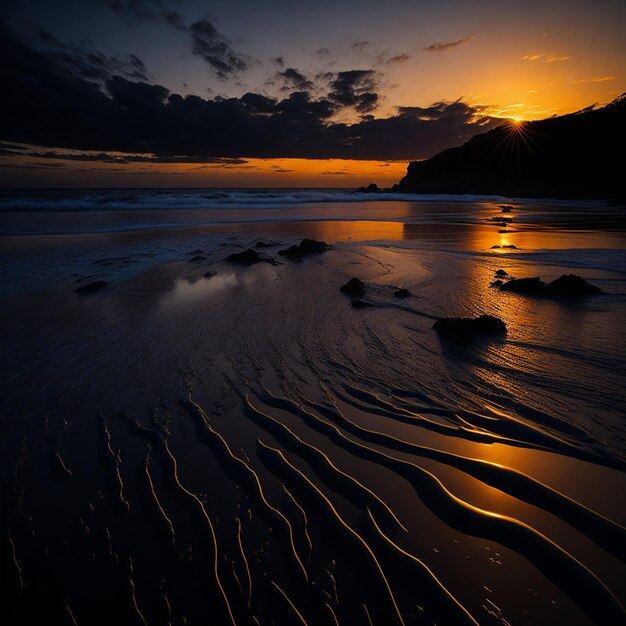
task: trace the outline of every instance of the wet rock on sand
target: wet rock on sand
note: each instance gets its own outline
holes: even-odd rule
[[[437,320],[433,325],[433,329],[442,337],[449,340],[457,342],[465,342],[480,337],[486,338],[493,337],[499,337],[506,334],[507,331],[505,323],[500,319],[490,315],[483,314],[475,318],[456,318],[448,317]]]
[[[340,287],[340,291],[347,295],[356,297],[360,297],[365,296],[366,286],[360,279],[356,278],[352,278],[346,283]]]
[[[306,238],[298,245],[292,245],[289,249],[281,250],[277,254],[293,259],[299,259],[307,255],[321,253],[330,249],[330,246],[325,242]]]
[[[371,303],[369,303],[359,299],[355,299],[351,301],[351,306],[356,309],[360,309],[372,307]]]
[[[75,289],[75,292],[80,295],[87,295],[95,292],[107,286],[108,284],[105,280],[98,281],[92,282],[82,286]]]
[[[272,258],[268,258],[260,256],[259,253],[252,249],[248,249],[242,252],[231,254],[224,259],[228,262],[248,266],[262,262],[269,263],[273,265],[277,265],[276,261]]]
[[[399,288],[397,289],[396,289],[393,295],[396,298],[407,298],[411,296],[412,295],[410,291],[411,290],[409,290],[405,288]]]
[[[512,244],[508,244],[508,245],[494,245],[489,249],[517,249],[517,246]]]
[[[503,269],[499,269],[495,272],[495,276],[500,277],[504,277],[508,276],[508,273]]]

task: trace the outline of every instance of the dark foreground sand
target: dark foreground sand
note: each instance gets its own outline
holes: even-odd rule
[[[458,624],[624,624],[626,520],[625,351],[623,270],[611,255],[563,250],[547,254],[489,251],[490,236],[448,252],[389,235],[380,243],[363,243],[366,222],[337,237],[331,250],[293,263],[275,253],[305,234],[324,238],[320,224],[215,230],[168,243],[179,260],[139,264],[111,279],[104,268],[132,266],[114,246],[89,275],[72,275],[45,288],[17,291],[5,298],[2,376],[2,619],[6,624]],[[488,287],[500,267],[512,275],[554,278],[570,270],[583,274],[607,294],[578,302],[533,299]],[[431,327],[438,316],[496,314],[508,325],[507,338],[458,346],[442,343]],[[271,245],[258,251],[282,264],[232,265],[222,259],[261,241]],[[366,282],[368,309],[356,310],[338,288],[353,276]],[[73,289],[106,276],[110,285],[82,298]],[[393,298],[395,287],[409,288],[412,298]]]

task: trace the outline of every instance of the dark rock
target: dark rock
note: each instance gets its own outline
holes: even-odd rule
[[[538,277],[527,277],[518,279],[513,278],[504,283],[500,288],[503,291],[507,291],[520,294],[543,295],[546,293],[546,284]]]
[[[589,283],[583,278],[576,275],[571,274],[564,275],[548,284],[547,289],[550,295],[560,296],[571,295],[584,295],[599,294],[603,291],[598,287]]]
[[[274,259],[261,257],[254,249],[248,249],[242,252],[230,254],[225,260],[232,263],[248,266],[262,262],[269,263],[275,265],[277,264]]]
[[[356,297],[360,297],[365,296],[366,286],[360,279],[356,278],[352,278],[346,283],[340,287],[340,291],[348,295]]]
[[[306,238],[298,245],[293,245],[289,248],[285,250],[280,250],[277,254],[293,259],[299,259],[307,255],[321,253],[330,249],[330,246],[325,242]]]
[[[502,247],[499,245],[494,245],[489,249],[499,249]]]
[[[571,274],[564,275],[548,284],[545,283],[538,277],[515,279],[511,279],[499,286],[501,290],[521,294],[559,298],[569,296],[580,296],[598,294],[602,293],[602,290],[596,286],[589,283],[580,276]]]
[[[380,191],[380,188],[374,183],[372,183],[367,186],[358,187],[356,190],[357,192],[370,193],[375,193]]]
[[[198,262],[206,260],[207,259],[203,256],[201,255],[197,255],[193,257],[187,262],[191,263]]]
[[[261,242],[257,242],[254,247],[258,249],[261,249],[271,247],[276,244],[267,243],[260,241]]]
[[[75,289],[75,292],[80,295],[87,295],[95,292],[107,286],[109,284],[105,281],[101,280],[100,281],[96,281],[82,286]]]
[[[351,306],[354,308],[359,309],[368,308],[372,306],[371,304],[362,300],[358,299],[355,299],[351,301]]]
[[[501,277],[505,277],[509,275],[508,274],[505,270],[501,269],[499,269],[495,272],[495,276]]]
[[[509,230],[505,229],[502,229],[497,232],[500,234],[502,234],[514,232],[514,231]]]
[[[508,244],[510,245],[503,245],[502,248],[509,249],[517,249],[517,246],[512,244]]]
[[[443,338],[457,342],[463,342],[470,341],[479,337],[486,338],[505,335],[507,331],[505,323],[500,319],[493,316],[483,314],[476,318],[442,318],[438,320],[433,324],[433,328]]]
[[[288,257],[293,258],[301,258],[300,250],[299,246],[294,244],[287,249],[277,251],[279,255]]]
[[[399,288],[397,289],[396,289],[393,295],[396,298],[407,298],[411,296],[412,295],[410,291],[411,290],[409,290],[405,288]]]
[[[502,280],[494,280],[494,281],[490,283],[490,287],[500,287],[504,284]]]

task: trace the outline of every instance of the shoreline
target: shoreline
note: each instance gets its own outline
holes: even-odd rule
[[[625,532],[626,518],[619,496],[626,487],[626,440],[615,417],[623,401],[626,341],[619,331],[626,308],[625,267],[593,267],[591,251],[489,250],[499,228],[487,219],[502,212],[490,204],[478,224],[442,223],[443,230],[457,233],[456,247],[438,245],[434,231],[415,223],[423,239],[335,242],[331,250],[293,261],[278,254],[305,235],[321,240],[338,222],[276,224],[276,231],[229,225],[226,231],[184,229],[187,235],[129,244],[111,233],[99,233],[93,243],[40,249],[39,265],[24,266],[13,251],[12,273],[23,289],[3,299],[5,334],[0,377],[4,401],[2,427],[3,511],[26,587],[12,596],[17,615],[37,617],[35,598],[44,598],[47,614],[62,616],[66,600],[76,616],[98,625],[127,612],[126,594],[115,590],[132,576],[137,606],[150,624],[164,614],[155,599],[165,595],[174,613],[194,623],[225,615],[224,597],[239,622],[251,613],[288,622],[292,613],[274,584],[314,623],[326,623],[329,605],[344,624],[366,605],[376,620],[387,623],[398,610],[407,624],[423,613],[434,622],[468,614],[483,624],[489,599],[512,624],[523,618],[585,624],[619,613],[625,567],[617,562],[607,537]],[[541,275],[546,281],[575,270],[606,293],[575,303],[533,299],[489,287],[498,268],[515,277]],[[505,320],[507,337],[460,347],[444,343],[431,327],[440,316],[476,316],[483,312]],[[366,309],[358,310],[339,288],[354,276],[364,281]],[[246,268],[224,259],[249,248],[280,264],[258,263]],[[109,284],[89,295],[76,294],[76,286],[103,279]],[[572,591],[582,575],[592,604]],[[474,229],[483,234],[483,254],[467,236]],[[43,289],[29,287],[28,271],[41,277]],[[599,577],[590,580],[566,552]],[[515,521],[493,523],[486,510]],[[408,300],[393,297],[396,288],[408,289]],[[33,572],[55,585],[36,586]],[[10,585],[15,583],[15,563],[8,563]],[[592,241],[599,233],[581,232],[582,241]]]

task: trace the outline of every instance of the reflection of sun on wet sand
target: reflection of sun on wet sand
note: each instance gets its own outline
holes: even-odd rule
[[[119,618],[148,623],[251,623],[492,623],[499,622],[616,623],[623,621],[626,520],[620,497],[626,487],[626,449],[617,416],[624,401],[621,278],[622,253],[604,251],[609,266],[599,270],[592,250],[570,251],[565,242],[585,241],[602,246],[604,234],[567,233],[526,223],[527,207],[515,207],[512,233],[500,234],[488,218],[501,212],[496,203],[485,203],[473,220],[462,205],[433,209],[425,221],[326,220],[155,229],[134,233],[71,235],[62,279],[8,294],[3,305],[7,317],[21,320],[7,326],[2,378],[13,422],[2,437],[16,470],[2,497],[12,525],[6,568],[24,624],[38,611],[30,598],[46,599],[57,618],[103,624]],[[540,275],[547,283],[568,272],[583,274],[606,293],[568,302],[490,288],[498,269],[503,279]],[[508,333],[456,342],[437,334],[432,323],[443,317],[475,319],[485,313],[504,321]],[[304,236],[331,242],[328,251],[280,255]],[[350,307],[353,297],[339,289],[354,277],[361,281],[363,308]],[[106,288],[78,297],[75,286],[106,278]],[[253,250],[262,261],[246,265],[225,260],[243,251]],[[36,251],[56,259],[57,246],[38,241]],[[504,254],[488,250],[495,243],[518,245],[518,250]],[[24,277],[30,242],[19,241]]]

